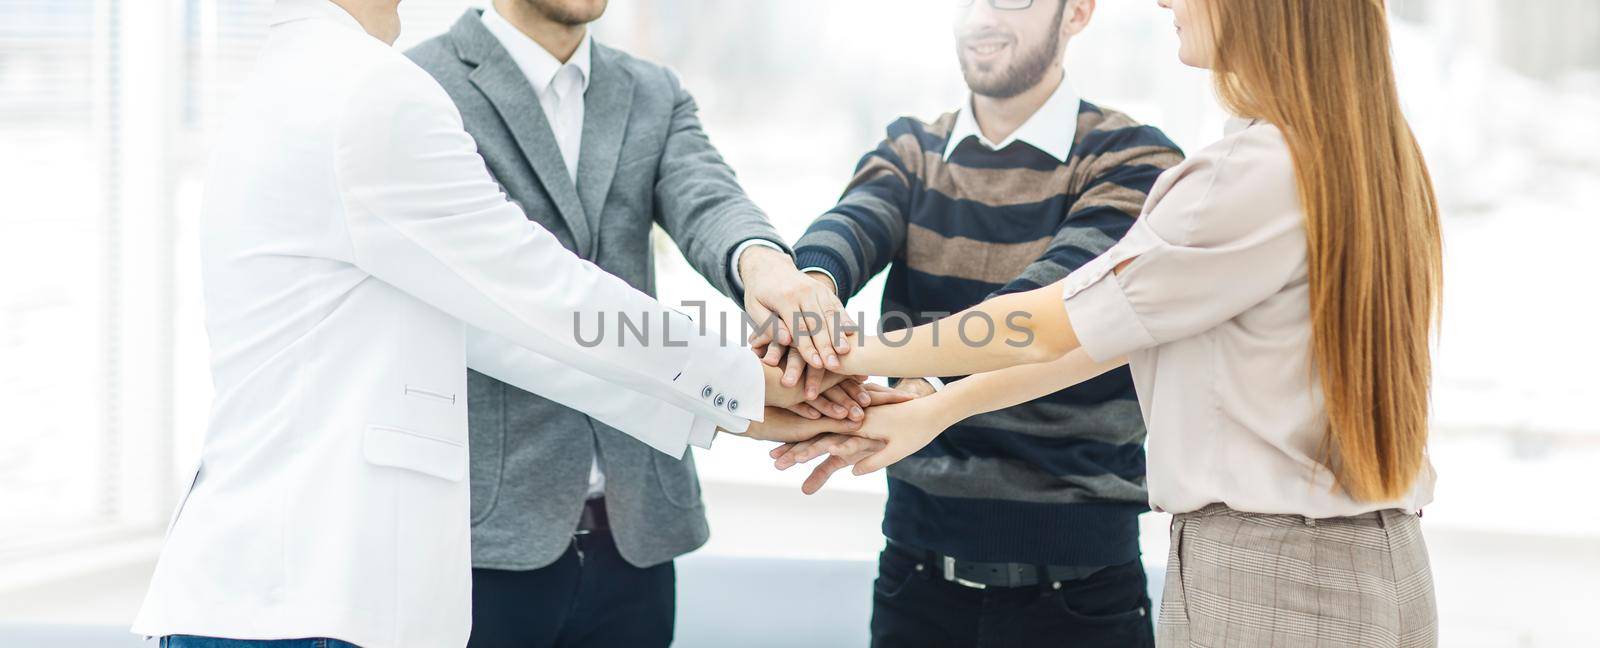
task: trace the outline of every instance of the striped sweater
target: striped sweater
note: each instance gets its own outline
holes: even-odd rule
[[[889,126],[886,142],[864,157],[838,205],[815,222],[795,247],[799,267],[819,267],[833,274],[842,297],[854,296],[868,280],[891,264],[882,306],[885,330],[928,322],[995,296],[1052,284],[1109,248],[1127,232],[1159,174],[1180,162],[1183,154],[1160,131],[1082,101],[1072,151],[1066,164],[1027,144],[1015,143],[995,152],[968,139],[946,161],[943,154],[957,114],[947,114],[930,124],[906,117]],[[1089,566],[1122,564],[1138,557],[1137,515],[1146,511],[1144,429],[1130,375],[1125,368],[1023,405],[967,419],[889,470],[889,496],[883,531],[890,539],[967,560]]]

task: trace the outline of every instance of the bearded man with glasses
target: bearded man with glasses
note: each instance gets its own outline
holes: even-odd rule
[[[907,117],[890,124],[885,142],[863,159],[839,204],[817,220],[795,247],[799,267],[846,299],[891,264],[882,304],[884,328],[894,329],[928,322],[998,295],[1048,286],[1113,246],[1131,227],[1159,174],[1182,161],[1182,153],[1162,132],[1080,99],[1065,78],[1063,59],[1068,41],[1088,26],[1095,0],[955,0],[955,32],[961,68],[971,94],[964,106],[929,123]],[[1097,379],[1019,406],[968,419],[889,470],[889,497],[883,527],[888,543],[880,558],[871,629],[873,646],[1153,646],[1150,602],[1139,550],[1138,516],[1148,509],[1144,475],[1144,429],[1131,375],[1121,368]],[[781,468],[833,452],[805,485],[812,493],[835,471],[856,461],[856,437],[830,436],[801,444],[778,460]],[[900,389],[927,394],[940,387],[941,378],[901,380]]]

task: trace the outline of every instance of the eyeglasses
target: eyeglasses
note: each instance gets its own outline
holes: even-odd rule
[[[991,7],[997,10],[1024,10],[1030,8],[1033,4],[1035,0],[987,0]],[[955,5],[959,8],[964,8],[971,7],[975,2],[975,0],[955,0]]]

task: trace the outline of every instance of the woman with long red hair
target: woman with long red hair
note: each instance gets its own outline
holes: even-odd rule
[[[921,400],[873,409],[859,437],[828,437],[774,451],[781,467],[830,453],[806,486],[813,491],[834,471],[854,463],[858,474],[880,469],[915,452],[959,420],[1046,395],[1126,364],[1133,373],[1148,431],[1148,485],[1153,508],[1175,514],[1157,644],[1164,646],[1436,646],[1436,614],[1431,573],[1418,517],[1432,495],[1433,474],[1427,459],[1431,341],[1442,283],[1440,227],[1432,182],[1397,97],[1384,0],[1158,0],[1176,16],[1183,63],[1212,70],[1221,102],[1235,115],[1225,137],[1164,174],[1138,222],[1120,243],[1055,286],[1001,297],[924,327],[867,340],[843,358],[846,373],[899,376],[975,374]]]

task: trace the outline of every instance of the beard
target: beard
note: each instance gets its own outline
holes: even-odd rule
[[[549,20],[568,27],[576,27],[588,24],[600,18],[607,6],[607,2],[603,1],[599,3],[598,9],[593,11],[582,8],[575,8],[560,0],[522,0],[531,8]]]
[[[963,76],[970,90],[976,95],[1000,99],[1007,99],[1015,97],[1040,83],[1053,64],[1060,59],[1061,25],[1064,13],[1057,16],[1051,29],[1049,38],[1038,46],[1027,51],[1021,51],[1013,59],[1012,63],[1003,70],[997,72],[987,69],[980,69],[980,65],[970,62],[965,47],[960,48],[959,55]]]

